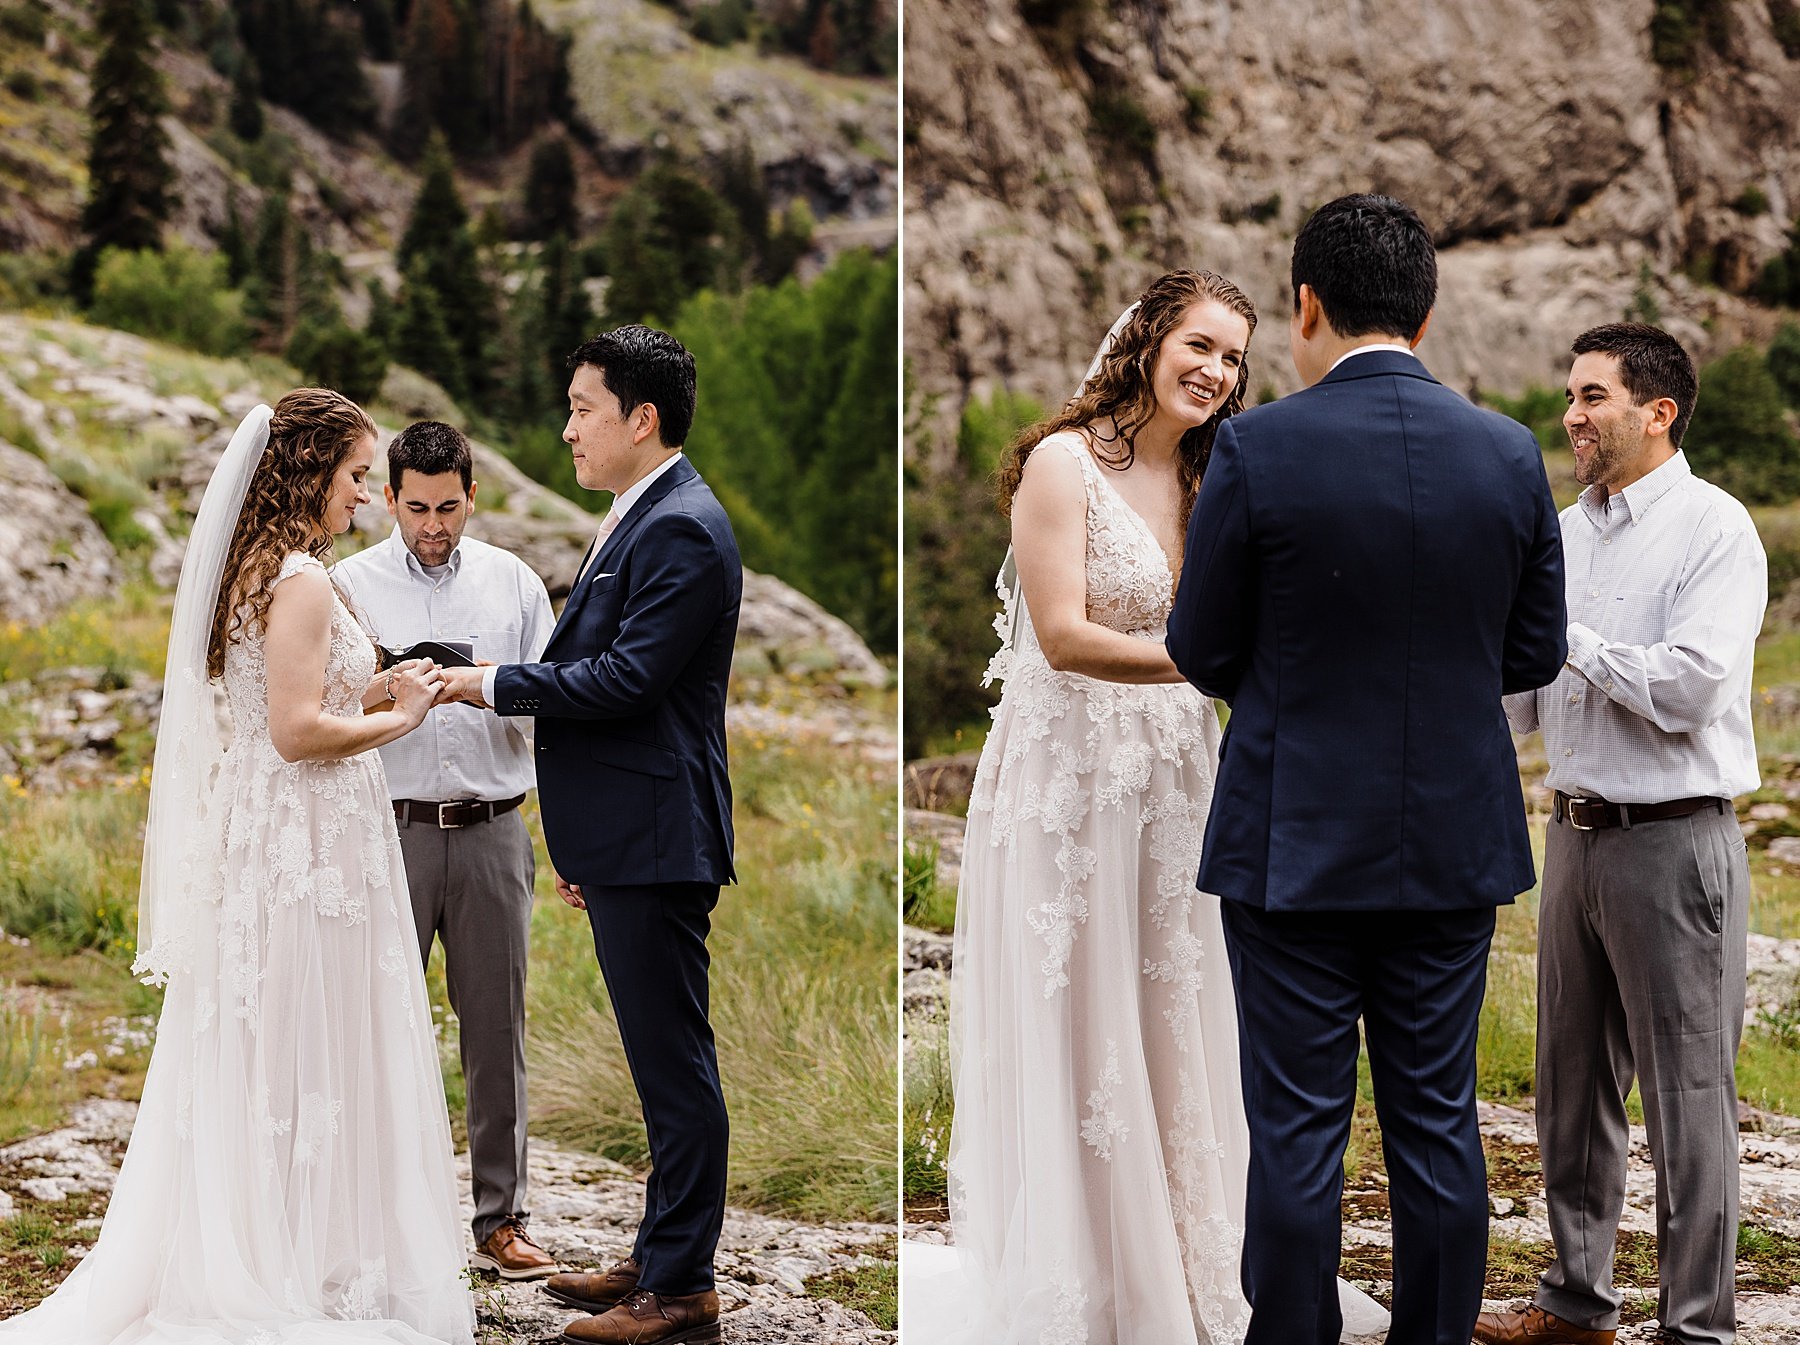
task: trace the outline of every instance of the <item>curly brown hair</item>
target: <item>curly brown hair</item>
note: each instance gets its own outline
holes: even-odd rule
[[[1060,412],[1019,432],[1004,454],[997,479],[1001,513],[1009,514],[1029,455],[1042,440],[1055,433],[1072,429],[1084,431],[1102,464],[1123,472],[1135,459],[1135,437],[1157,410],[1152,380],[1159,347],[1195,302],[1212,298],[1245,318],[1252,336],[1258,319],[1252,302],[1235,284],[1206,270],[1177,270],[1158,277],[1139,296],[1137,309],[1118,334],[1094,376]],[[1242,409],[1251,374],[1247,349],[1233,389],[1223,406],[1203,424],[1185,431],[1178,446],[1178,474],[1183,493],[1180,525],[1185,529],[1220,422]],[[1112,434],[1101,435],[1093,426],[1111,420]]]
[[[360,407],[334,390],[300,387],[283,396],[273,409],[267,446],[249,484],[227,555],[208,648],[208,674],[222,676],[227,644],[265,624],[275,577],[287,555],[300,551],[322,559],[331,550],[333,534],[322,526],[332,479],[358,443],[377,432],[374,422]]]

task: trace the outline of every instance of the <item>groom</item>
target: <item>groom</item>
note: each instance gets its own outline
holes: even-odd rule
[[[1219,896],[1236,987],[1250,1156],[1242,1279],[1253,1312],[1245,1345],[1330,1345],[1338,1340],[1341,1172],[1357,1085],[1358,1019],[1363,1022],[1389,1180],[1395,1276],[1390,1345],[1467,1345],[1480,1304],[1486,1254],[1486,1174],[1474,1107],[1475,1043],[1495,910],[1534,882],[1517,768],[1499,698],[1553,680],[1566,655],[1561,539],[1540,452],[1530,431],[1443,388],[1414,356],[1437,296],[1435,247],[1417,214],[1393,198],[1358,194],[1322,206],[1302,228],[1293,248],[1291,350],[1305,391],[1223,422],[1192,517],[1167,645],[1176,666],[1202,691],[1232,704],[1197,885]]]
[[[644,1113],[652,1160],[644,1215],[631,1256],[604,1273],[555,1275],[547,1286],[556,1297],[597,1314],[569,1324],[562,1338],[580,1345],[655,1345],[719,1340],[712,1260],[722,1225],[726,1187],[727,1119],[708,1014],[708,931],[721,884],[735,880],[723,710],[743,582],[738,550],[725,512],[681,450],[695,411],[695,367],[691,354],[666,332],[632,324],[591,339],[570,356],[568,442],[579,484],[614,496],[539,663],[446,670],[451,693],[510,715],[535,715],[539,802],[559,896],[589,916],[599,961]]]

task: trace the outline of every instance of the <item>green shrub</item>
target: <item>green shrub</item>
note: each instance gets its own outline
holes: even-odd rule
[[[100,257],[94,280],[94,298],[88,316],[96,323],[171,342],[210,355],[241,354],[247,338],[240,293],[226,287],[224,258],[217,254],[205,254],[178,244],[164,252],[107,250]]]
[[[302,374],[308,384],[334,389],[353,401],[364,405],[378,394],[388,366],[388,355],[377,340],[334,317],[329,319],[310,318],[299,324],[285,351],[286,357]]]
[[[1138,159],[1148,161],[1152,159],[1156,149],[1158,134],[1155,126],[1142,106],[1126,91],[1112,87],[1102,87],[1095,92],[1089,105],[1091,133],[1120,151]]]
[[[1533,432],[1544,450],[1565,450],[1569,444],[1561,422],[1567,406],[1567,398],[1564,390],[1534,385],[1524,390],[1517,398],[1509,398],[1496,394],[1485,394],[1481,400],[1489,407],[1523,424]]]
[[[1708,364],[1701,370],[1698,403],[1683,445],[1694,471],[1747,503],[1776,503],[1800,495],[1800,445],[1786,421],[1780,388],[1762,352],[1745,345]]]
[[[1183,87],[1182,94],[1184,105],[1184,120],[1190,129],[1197,132],[1203,129],[1211,118],[1212,95],[1209,89],[1200,85],[1188,85]]]
[[[1746,186],[1732,202],[1732,208],[1738,213],[1746,217],[1756,217],[1767,213],[1770,208],[1770,201],[1766,192],[1754,183]]]
[[[717,3],[702,5],[693,11],[689,21],[690,31],[699,40],[718,47],[726,47],[745,40],[750,36],[750,9],[744,0],[717,0]]]
[[[924,465],[908,469],[906,486],[905,755],[918,756],[934,735],[984,719],[999,691],[979,685],[982,674],[997,645],[992,622],[999,606],[992,583],[1008,549],[1009,525],[996,506],[991,480],[1007,445],[1019,428],[1041,418],[1043,409],[1030,399],[1001,391],[984,402],[970,401],[963,410],[954,459],[940,466]]]
[[[1800,5],[1796,5],[1795,0],[1768,0],[1767,6],[1773,33],[1784,53],[1790,59],[1800,59]]]
[[[1768,368],[1788,406],[1800,409],[1800,324],[1788,322],[1783,324],[1770,346],[1767,356]]]

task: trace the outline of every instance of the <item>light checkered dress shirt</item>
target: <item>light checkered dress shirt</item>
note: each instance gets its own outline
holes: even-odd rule
[[[513,553],[465,536],[437,575],[426,571],[406,548],[397,527],[387,539],[335,565],[331,574],[374,639],[391,648],[404,648],[425,639],[470,641],[476,658],[506,663],[539,658],[556,620],[543,580]],[[468,705],[452,704],[435,707],[417,729],[379,749],[392,798],[431,801],[462,799],[497,801],[523,794],[535,786],[535,762],[528,736],[531,720],[502,719]]]
[[[1760,777],[1751,724],[1752,658],[1767,599],[1767,560],[1749,514],[1733,496],[1693,475],[1683,454],[1679,453],[1619,493],[1592,486],[1560,515],[1567,581],[1569,663],[1549,687],[1504,698],[1507,717],[1516,732],[1543,728],[1549,787],[1574,795],[1597,796],[1620,803],[1653,803],[1698,796],[1730,798],[1757,788]]]

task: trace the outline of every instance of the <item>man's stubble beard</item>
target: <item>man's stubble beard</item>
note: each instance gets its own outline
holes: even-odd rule
[[[1584,464],[1578,459],[1575,472],[1576,481],[1584,487],[1599,483],[1609,486],[1620,474],[1620,468],[1631,458],[1631,451],[1638,436],[1621,423],[1596,428],[1596,446]]]

